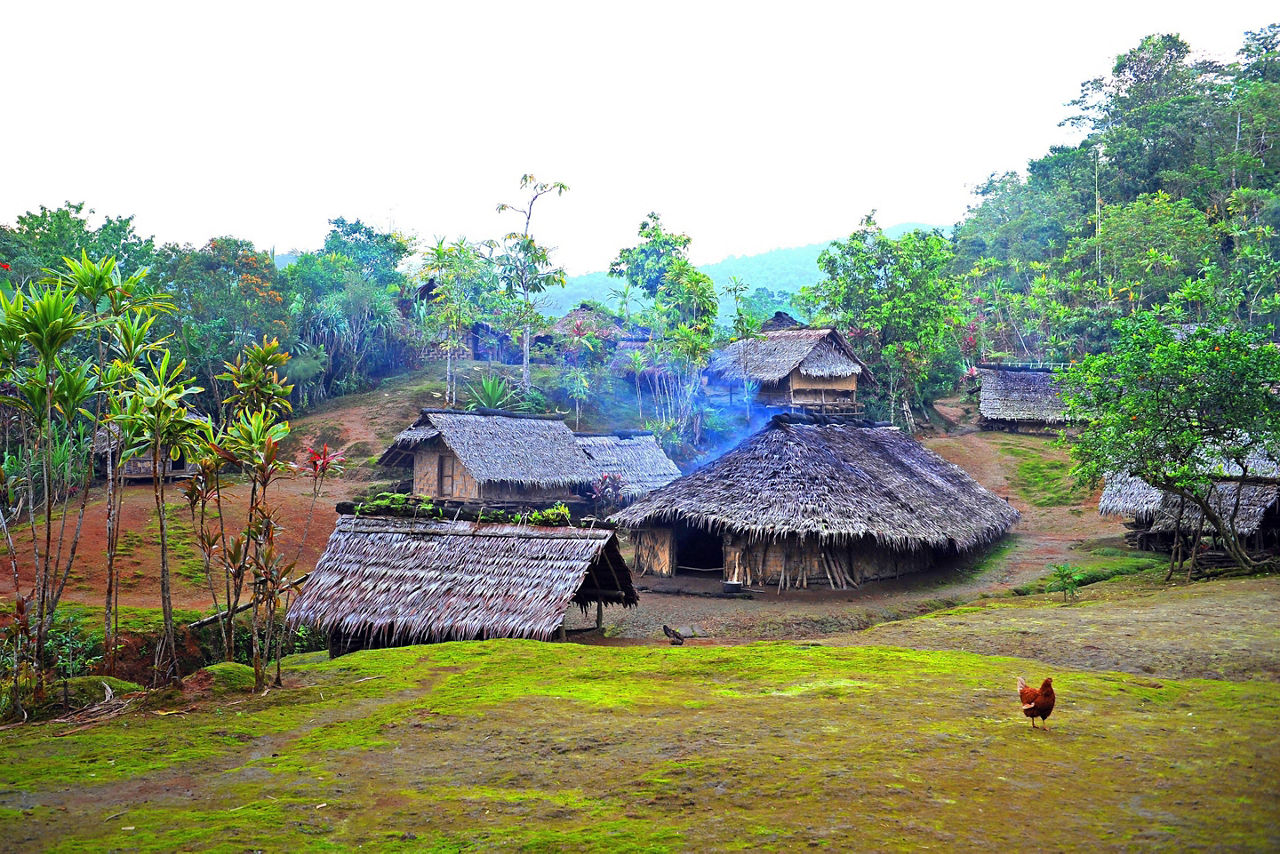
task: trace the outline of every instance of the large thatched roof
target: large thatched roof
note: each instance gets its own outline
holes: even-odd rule
[[[611,517],[611,521],[630,528],[659,527],[677,522],[712,531],[730,531],[764,539],[798,536],[831,541],[870,537],[882,545],[903,550],[951,546],[968,549],[997,539],[1015,523],[1020,515],[1009,504],[981,486],[962,470],[895,429],[863,427],[850,423],[792,416],[774,418],[769,426],[699,471],[678,479]]]
[[[709,366],[710,374],[734,382],[746,379],[763,383],[777,383],[789,376],[797,367],[804,376],[820,378],[838,378],[863,374],[866,369],[845,339],[832,328],[787,328],[762,333],[760,337],[736,341],[712,355]]]
[[[1061,398],[1052,372],[1044,370],[1017,370],[981,368],[979,372],[981,379],[979,413],[984,418],[995,421],[1027,422],[1049,424],[1066,422],[1065,405]]]
[[[606,312],[585,304],[581,304],[553,322],[547,330],[555,334],[565,336],[571,335],[578,324],[586,331],[602,339],[615,339],[623,335],[624,331],[620,322]]]
[[[452,452],[479,483],[504,482],[550,487],[589,483],[598,476],[594,465],[577,443],[570,428],[559,419],[488,410],[470,412],[424,409],[415,423],[400,433],[378,461],[384,465],[407,466],[412,464],[414,450],[424,442],[439,440]]]
[[[651,433],[622,433],[609,435],[576,435],[577,442],[596,466],[597,475],[616,474],[623,479],[623,494],[628,498],[637,497],[665,485],[680,476],[680,471],[665,453]]]
[[[322,631],[364,636],[387,644],[492,637],[551,638],[571,604],[585,605],[595,601],[632,606],[638,599],[613,531],[600,529],[554,528],[467,522],[431,521],[399,518],[340,516],[323,554],[288,613],[289,625],[311,624]]]

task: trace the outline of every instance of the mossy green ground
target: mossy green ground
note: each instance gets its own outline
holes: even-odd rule
[[[1280,798],[1280,682],[1156,677],[1061,667],[1024,659],[954,651],[778,642],[731,646],[594,646],[496,640],[358,653],[329,662],[322,653],[288,659],[285,687],[261,696],[229,691],[206,697],[189,714],[160,716],[148,711],[59,738],[69,725],[46,723],[0,733],[8,769],[0,775],[0,821],[6,839],[21,849],[80,850],[439,850],[790,850],[806,846],[867,850],[1022,848],[1031,832],[1046,849],[1275,849]],[[989,635],[1056,613],[1092,618],[1109,604],[1055,606],[1049,596],[979,602],[936,619],[903,621],[945,633],[951,620],[990,621]],[[1036,680],[1052,673],[1060,697],[1047,733],[1032,731],[1012,692],[1018,674]],[[1118,579],[1108,596],[1122,599],[1128,579]],[[218,684],[233,684],[240,671],[216,674]]]

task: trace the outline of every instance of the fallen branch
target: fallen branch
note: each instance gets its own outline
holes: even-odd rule
[[[201,619],[187,625],[188,629],[195,630],[222,620],[229,614],[226,610]],[[304,583],[309,576],[308,572],[281,588],[280,592],[292,589]],[[248,602],[240,605],[231,612],[232,616],[252,608],[259,600],[255,597]]]

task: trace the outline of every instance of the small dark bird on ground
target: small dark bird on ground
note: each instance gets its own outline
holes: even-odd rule
[[[1056,698],[1052,685],[1052,678],[1046,678],[1039,689],[1030,687],[1023,678],[1019,677],[1017,681],[1018,692],[1021,700],[1023,713],[1030,718],[1032,727],[1036,729],[1035,718],[1040,718],[1044,724],[1044,728],[1047,732],[1047,719],[1053,710]]]
[[[662,627],[665,635],[669,638],[672,645],[683,645],[684,641],[684,636],[678,631],[664,624]]]

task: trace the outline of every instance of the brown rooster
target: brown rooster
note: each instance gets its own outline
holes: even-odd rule
[[[1035,721],[1038,716],[1043,722],[1047,732],[1047,719],[1052,712],[1056,699],[1052,685],[1052,678],[1046,678],[1039,689],[1030,687],[1023,678],[1019,677],[1017,681],[1018,692],[1021,700],[1023,713],[1030,718],[1032,727],[1037,729]]]

